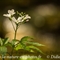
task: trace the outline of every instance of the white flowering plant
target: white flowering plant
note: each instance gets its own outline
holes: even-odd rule
[[[8,54],[11,56],[13,55],[13,51],[17,51],[16,52],[21,49],[24,50],[31,52],[35,52],[35,50],[41,53],[43,53],[40,49],[35,46],[45,46],[43,45],[33,41],[33,38],[29,37],[30,36],[25,36],[23,37],[19,40],[16,39],[16,37],[17,31],[20,25],[25,23],[26,22],[30,21],[28,20],[32,18],[29,16],[29,15],[22,12],[20,13],[17,11],[16,13],[13,8],[12,10],[8,10],[8,14],[3,14],[3,16],[7,17],[11,22],[15,33],[14,34],[14,40],[13,38],[10,42],[9,40],[9,36],[8,38],[3,38],[5,39],[0,38],[0,53],[1,57],[3,57]],[[10,51],[8,49],[8,47],[11,47],[12,51],[9,53],[6,52]],[[19,15],[18,16],[16,19],[15,14]],[[15,27],[13,23],[15,23],[16,27]],[[4,58],[1,59],[4,60]],[[12,58],[10,59],[12,60]]]

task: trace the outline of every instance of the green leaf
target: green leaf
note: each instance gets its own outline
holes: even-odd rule
[[[24,37],[20,40],[21,43],[26,44],[26,42],[31,41],[34,39],[28,36],[26,36]]]
[[[18,41],[19,40],[14,40],[14,39],[10,42],[12,46],[15,46]]]
[[[2,47],[3,43],[3,42],[1,38],[0,39],[0,44]]]
[[[45,45],[35,42],[26,42],[29,44],[37,46],[43,46]]]
[[[23,46],[19,43],[14,49],[16,50],[23,49]]]
[[[31,49],[32,49],[36,50],[41,53],[43,54],[43,52],[38,48],[34,46],[27,46]]]
[[[9,41],[6,46],[8,46],[13,47],[11,43]]]
[[[9,38],[5,38],[3,42],[4,46],[5,45],[9,42]]]
[[[20,42],[21,44],[24,50],[25,50],[27,45],[26,45],[28,41],[32,41],[33,38],[29,37],[30,36],[26,36],[24,37],[20,40]]]
[[[3,46],[0,46],[0,53],[1,55],[5,55],[7,52],[7,47]]]
[[[26,50],[30,52],[34,52],[34,50],[33,50],[28,46],[26,46],[25,49]]]

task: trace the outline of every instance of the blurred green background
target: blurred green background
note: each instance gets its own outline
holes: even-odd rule
[[[46,46],[42,48],[43,47],[40,47],[44,52],[49,51],[60,51],[60,4],[59,0],[54,0],[56,1],[52,0],[47,0],[49,1],[45,0],[1,0],[0,3],[0,36],[1,38],[8,37],[11,39],[13,38],[14,34],[14,32],[10,22],[4,17],[3,18],[3,14],[7,13],[7,10],[14,9],[15,11],[24,12],[30,15],[31,17],[31,19],[28,23],[21,25],[19,29],[18,28],[17,39],[20,39],[24,36],[30,36],[35,38],[35,42],[36,41],[42,44],[46,45]]]

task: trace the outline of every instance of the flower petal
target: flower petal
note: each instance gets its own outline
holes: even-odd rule
[[[22,22],[22,18],[24,17],[18,17],[17,21],[20,22]]]
[[[32,18],[28,15],[26,15],[24,19],[25,21],[25,19],[29,19]]]
[[[11,17],[11,15],[9,14],[3,14],[3,16],[7,17]]]
[[[12,10],[8,10],[8,13],[12,15],[16,14],[15,13],[13,8]]]

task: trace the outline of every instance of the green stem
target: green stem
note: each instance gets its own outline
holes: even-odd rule
[[[14,35],[14,39],[16,39],[17,29],[18,29],[18,25],[16,25],[15,34]]]
[[[15,28],[12,20],[12,17],[10,17],[9,19],[11,22],[14,30],[15,32]]]
[[[13,22],[11,21],[14,31],[15,31],[15,28]]]

